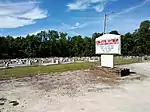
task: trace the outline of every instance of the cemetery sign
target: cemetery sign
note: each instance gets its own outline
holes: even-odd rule
[[[96,39],[95,45],[96,47],[96,54],[121,54],[121,42],[120,35],[109,34],[105,34],[97,38]]]

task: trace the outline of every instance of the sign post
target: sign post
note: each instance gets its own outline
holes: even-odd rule
[[[113,68],[114,66],[114,54],[121,54],[121,40],[120,35],[109,34],[105,34],[97,38],[96,39],[95,43],[96,47],[96,54],[101,54],[101,66],[104,67],[109,67]]]
[[[114,68],[114,56],[112,55],[101,55],[101,66],[103,67],[107,67]]]

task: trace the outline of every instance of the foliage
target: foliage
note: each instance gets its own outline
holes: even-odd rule
[[[13,38],[12,36],[0,37],[0,59],[11,58],[26,58],[33,57],[31,58],[38,57],[63,57],[84,56],[94,56],[95,54],[95,39],[100,36],[104,34],[102,33],[96,33],[98,32],[93,33],[92,37],[83,37],[79,35],[77,36],[70,37],[66,34],[68,33],[59,32],[52,30],[48,30],[50,31],[42,31],[39,33],[35,35],[28,35],[25,37],[21,37]],[[150,21],[146,20],[148,21],[144,21],[140,24],[140,28],[138,29],[133,33],[128,33],[124,35],[121,36],[122,48],[122,55],[150,55]],[[120,34],[115,30],[110,32],[110,34]]]
[[[119,31],[114,30],[109,33],[112,34],[121,35],[117,32]]]
[[[138,56],[149,55],[150,53],[150,48],[149,50],[150,46],[150,21],[146,20],[147,21],[143,21],[140,25],[140,28],[136,30],[133,34],[129,33],[126,34],[122,36],[122,54],[125,55],[131,55]]]

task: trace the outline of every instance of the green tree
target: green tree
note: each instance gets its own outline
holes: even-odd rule
[[[112,34],[121,35],[117,32],[119,31],[114,30],[109,33]]]
[[[149,55],[150,53],[150,48],[149,50],[150,46],[150,21],[146,20],[147,21],[143,21],[140,25],[140,27],[135,33],[135,40],[134,40],[136,44],[136,48],[133,49],[137,49],[135,50],[137,55]]]
[[[92,38],[97,38],[103,35],[103,33],[98,33],[96,32],[92,34]]]
[[[69,55],[69,49],[68,51],[69,47],[68,46],[67,33],[60,32],[60,35],[58,43],[58,48],[59,56],[64,57],[68,57]]]
[[[86,56],[92,56],[93,54],[92,40],[90,37],[85,37],[84,40],[83,44],[84,50],[83,55]]]
[[[92,37],[87,37],[83,38],[82,36],[75,36],[71,37],[66,34],[68,33],[62,32],[58,33],[58,32],[54,30],[50,30],[48,31],[42,31],[35,35],[28,35],[25,37],[20,37],[14,38],[11,36],[1,36],[0,39],[0,57],[1,59],[8,58],[17,58],[38,57],[53,57],[57,56],[58,57],[87,56],[94,56],[95,54],[95,39],[103,35],[103,33],[96,33],[98,32],[93,33]],[[139,29],[138,29],[133,33],[126,33],[125,35],[121,35],[122,51],[122,55],[150,55],[150,21],[146,19],[146,21],[141,22]],[[119,35],[118,31],[115,30],[110,32],[110,34],[115,34]]]
[[[79,35],[80,36],[76,36],[72,37],[71,42],[73,46],[72,51],[72,56],[83,56],[84,47],[83,46],[83,38]]]
[[[125,55],[134,55],[134,53],[132,51],[135,45],[133,35],[130,33],[128,33],[123,36],[121,36],[121,40],[122,40],[121,44],[122,46],[121,45],[122,49],[122,54]]]

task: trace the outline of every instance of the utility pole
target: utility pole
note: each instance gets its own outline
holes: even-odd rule
[[[107,33],[106,32],[107,20],[107,15],[111,13],[115,13],[113,12],[108,12],[110,13],[105,13],[104,16],[104,30],[103,34]]]
[[[105,12],[104,19],[104,30],[103,34],[107,33],[106,32],[106,22],[107,16]]]

